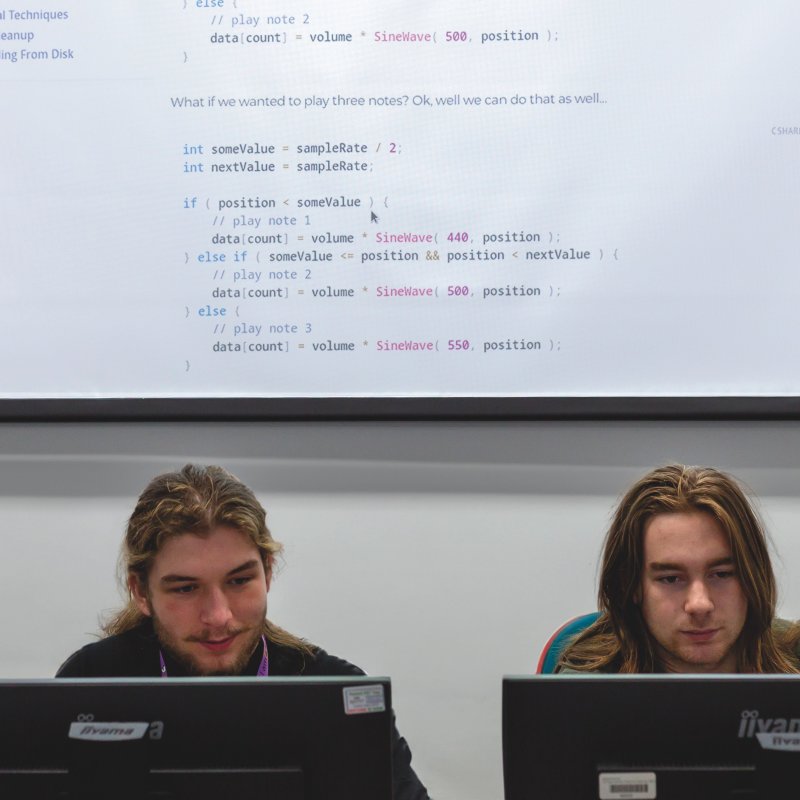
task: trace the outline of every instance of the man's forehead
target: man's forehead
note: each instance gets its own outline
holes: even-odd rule
[[[666,561],[660,561],[654,560],[646,562],[645,567],[648,571],[655,572],[662,572],[689,569],[693,567],[699,566],[705,569],[730,565],[734,564],[732,556],[729,555],[705,559],[697,558],[699,559],[688,558]]]
[[[248,561],[256,561],[261,564],[260,552],[248,535],[238,530],[224,525],[202,534],[190,532],[169,537],[164,543],[154,558],[151,573],[158,575],[176,571],[188,574],[193,571],[224,573]]]
[[[673,513],[656,515],[649,520],[644,531],[644,560],[648,568],[651,564],[670,565],[689,563],[718,564],[732,561],[732,550],[729,536],[715,518],[707,512],[694,512],[690,513]]]

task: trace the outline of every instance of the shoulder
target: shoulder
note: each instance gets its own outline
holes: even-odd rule
[[[358,676],[366,674],[360,668],[344,660],[330,654],[321,648],[315,647],[310,655],[292,647],[270,641],[268,645],[270,666],[270,675],[283,676]]]
[[[773,632],[780,634],[785,634],[790,632],[797,627],[799,623],[777,617],[773,619],[772,626]]]
[[[581,670],[565,666],[557,668],[556,673],[560,675],[575,675],[582,674],[580,675],[594,674],[598,675],[605,674],[609,674],[597,670],[589,669],[585,670]]]
[[[140,626],[122,634],[108,637],[86,645],[71,655],[59,668],[56,677],[70,678],[115,677],[153,677],[158,675],[158,645],[152,630],[147,626]]]
[[[339,675],[344,676],[351,675],[358,676],[366,674],[362,669],[344,660],[332,655],[321,649],[317,649],[313,660],[310,665],[310,670],[306,674],[321,675]]]
[[[800,663],[800,622],[778,618],[774,618],[772,625],[772,631],[779,644],[784,650],[790,652]]]
[[[586,673],[609,674],[619,673],[620,663],[620,642],[606,614],[602,613],[595,619],[590,621],[586,627],[573,631],[564,644],[554,671],[560,674]]]

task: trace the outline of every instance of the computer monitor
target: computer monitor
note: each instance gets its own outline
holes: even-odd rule
[[[390,800],[392,793],[392,720],[390,682],[387,678],[357,677],[353,678],[318,678],[108,679],[0,681],[0,798],[27,800],[122,798],[126,800],[225,800],[229,798],[268,798],[272,800]]]
[[[532,677],[506,677],[503,682],[503,747],[505,800],[702,800],[780,800],[800,793],[800,681],[796,676],[736,675],[649,675],[645,676],[547,675]]]

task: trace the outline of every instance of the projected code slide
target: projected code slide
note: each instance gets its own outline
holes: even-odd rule
[[[0,79],[3,101],[0,153],[2,398],[716,396],[798,395],[798,253],[800,249],[800,107],[797,102],[799,9],[788,1],[734,9],[724,2],[509,2],[263,2],[255,0],[66,0],[0,9]]]

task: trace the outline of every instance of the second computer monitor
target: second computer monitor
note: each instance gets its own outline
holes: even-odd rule
[[[719,800],[775,800],[798,795],[800,779],[800,678],[793,676],[608,675],[551,675],[503,679],[503,737],[505,800]]]

